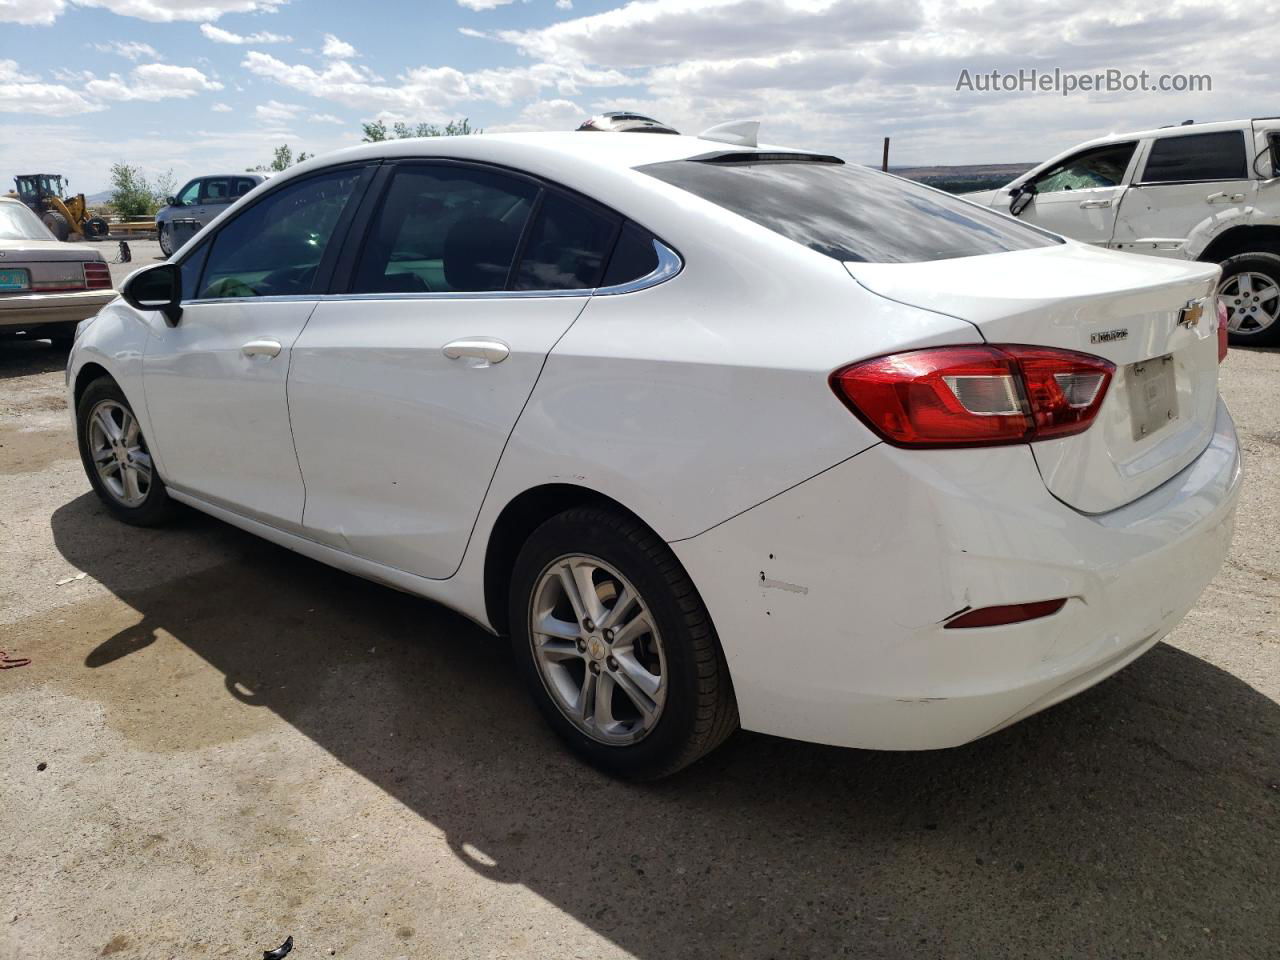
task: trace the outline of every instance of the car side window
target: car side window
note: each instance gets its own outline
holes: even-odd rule
[[[495,171],[450,165],[411,165],[397,169],[372,224],[351,288],[354,293],[408,293],[496,291],[505,289],[520,240],[539,188],[529,181]]]
[[[249,178],[236,178],[232,183],[232,199],[238,199],[248,193],[257,185],[255,181]]]
[[[192,181],[183,188],[176,198],[178,206],[191,206],[197,203],[200,191],[201,181],[198,179]]]
[[[1116,186],[1121,184],[1136,147],[1136,141],[1112,144],[1082,152],[1056,165],[1035,180],[1037,193],[1045,193]]]
[[[591,289],[599,285],[610,249],[613,245],[619,228],[619,218],[554,191],[549,191],[544,194],[518,267],[513,288],[523,290]]]
[[[197,287],[211,244],[203,241],[197,249],[185,256],[179,266],[181,282],[181,301],[195,299]]]
[[[624,226],[616,243],[601,283],[602,287],[611,287],[632,282],[653,273],[657,268],[659,263],[653,236],[633,223],[628,222]]]
[[[316,272],[339,219],[363,173],[361,168],[346,168],[292,182],[265,197],[226,224],[214,236],[201,282],[198,299],[236,298],[312,294]]]
[[[199,202],[207,204],[215,204],[226,203],[230,201],[230,183],[228,178],[209,178],[203,181]]]
[[[1142,183],[1160,183],[1193,181],[1242,180],[1248,177],[1245,137],[1241,130],[1165,137],[1153,141],[1142,179]]]

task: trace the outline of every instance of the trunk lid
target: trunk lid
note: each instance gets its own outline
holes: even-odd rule
[[[0,270],[25,270],[29,276],[30,289],[0,291],[0,296],[13,295],[27,295],[33,292],[85,289],[85,280],[82,264],[87,262],[104,261],[100,251],[93,246],[48,240],[21,239],[17,240],[0,240]]]
[[[1122,254],[1070,242],[1062,246],[967,258],[916,263],[847,263],[850,273],[864,286],[882,296],[967,320],[976,326],[986,341],[1059,347],[1103,357],[1116,365],[1116,372],[1095,423],[1082,434],[1030,444],[1047,488],[1059,499],[1081,512],[1100,513],[1117,508],[1147,493],[1184,468],[1204,450],[1213,432],[1218,398],[1218,365],[1214,293],[1219,271],[1215,265]],[[1195,324],[1182,323],[1184,306],[1202,300],[1203,313]]]

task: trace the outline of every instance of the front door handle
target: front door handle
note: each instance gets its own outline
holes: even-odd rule
[[[1083,201],[1078,205],[1082,209],[1107,208],[1111,206],[1113,201],[1110,199],[1101,199],[1099,200],[1087,200]]]
[[[249,341],[241,346],[241,352],[246,356],[264,356],[271,358],[278,356],[282,348],[282,344],[278,341],[270,338],[262,338]]]
[[[1228,194],[1224,192],[1219,192],[1210,195],[1205,199],[1209,203],[1237,203],[1244,201],[1244,196],[1242,193]]]
[[[511,355],[508,345],[501,341],[493,338],[464,338],[449,342],[443,348],[444,355],[450,359],[472,358],[483,361],[487,364],[498,364]]]

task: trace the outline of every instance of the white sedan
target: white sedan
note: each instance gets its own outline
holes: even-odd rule
[[[313,558],[450,606],[511,641],[531,692],[552,727],[581,755],[613,773],[636,778],[666,775],[711,750],[737,728],[856,748],[923,749],[965,744],[1085,689],[1140,656],[1178,624],[1218,569],[1229,544],[1241,475],[1236,433],[1216,385],[1226,341],[1212,267],[1094,250],[936,191],[824,155],[672,135],[582,132],[378,142],[304,163],[254,189],[164,263],[133,274],[118,300],[84,325],[70,358],[67,387],[88,479],[109,509],[127,523],[155,525],[184,503]]]

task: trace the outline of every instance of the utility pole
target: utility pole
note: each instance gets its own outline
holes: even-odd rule
[[[890,139],[887,135],[884,139],[883,144],[882,171],[887,172],[889,163],[889,157]]]

